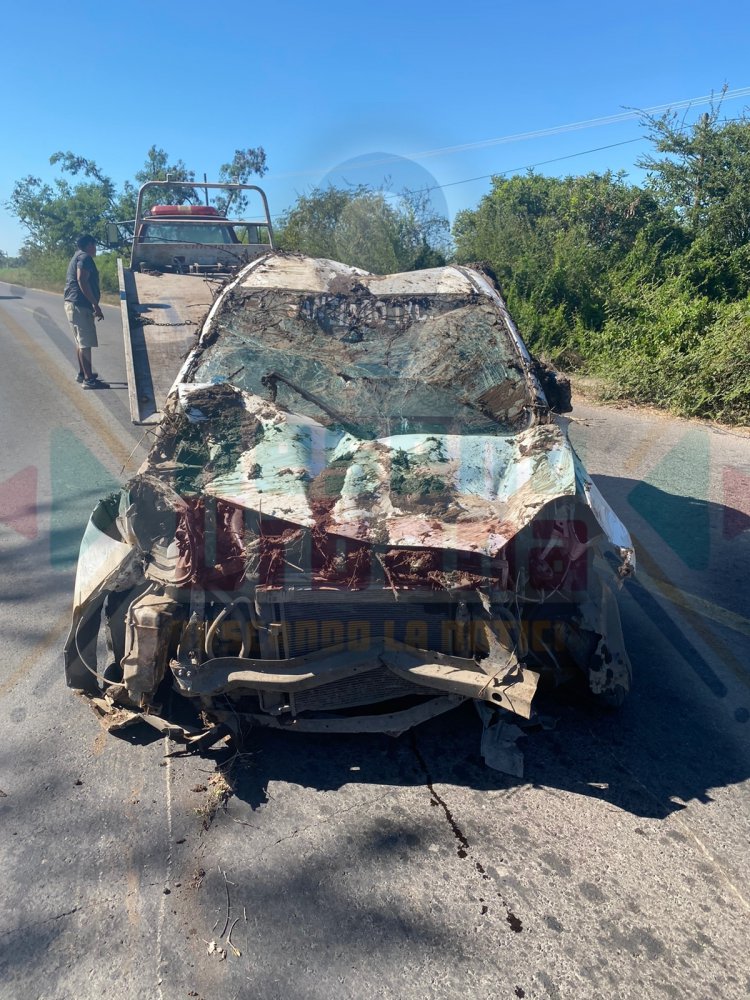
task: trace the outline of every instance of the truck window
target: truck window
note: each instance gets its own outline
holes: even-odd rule
[[[238,242],[230,226],[218,224],[198,224],[184,221],[174,222],[145,222],[142,227],[140,241],[144,243],[197,243],[215,245],[223,245],[234,244]]]
[[[240,243],[245,244],[266,245],[270,245],[267,226],[252,225],[246,226],[235,226],[235,232]]]

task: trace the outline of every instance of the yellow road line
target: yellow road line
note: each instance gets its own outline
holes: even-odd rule
[[[659,595],[672,603],[688,619],[691,626],[713,652],[743,685],[750,686],[750,671],[734,654],[728,645],[708,626],[708,620],[743,635],[750,636],[750,619],[697,596],[687,593],[670,580],[656,561],[649,553],[646,546],[631,532],[637,553],[638,564],[641,569],[639,574]],[[655,425],[633,449],[623,464],[622,471],[627,475],[636,476],[653,445],[662,439],[662,428]]]
[[[638,442],[628,456],[623,464],[623,472],[629,476],[633,476],[637,474],[647,455],[655,443],[662,440],[663,436],[663,429],[655,426]]]
[[[710,602],[686,593],[668,580],[656,561],[649,554],[637,538],[632,536],[637,546],[637,557],[646,570],[644,575],[658,593],[677,606],[685,617],[689,616],[689,624],[718,658],[744,686],[750,687],[750,672],[747,666],[738,659],[727,644],[711,630],[704,619],[709,619],[731,628],[743,634],[750,635],[750,622],[745,618]]]
[[[697,613],[706,618],[742,634],[750,637],[750,619],[708,601],[695,595],[687,593],[665,580],[651,575],[647,570],[638,574],[649,582],[666,598],[685,611]],[[642,549],[639,549],[638,556],[639,561],[643,562]]]

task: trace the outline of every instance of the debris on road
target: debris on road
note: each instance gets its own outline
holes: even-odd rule
[[[227,954],[225,949],[219,946],[215,940],[212,940],[208,943],[207,950],[208,955],[216,955],[220,961],[226,960]]]
[[[516,744],[518,739],[524,735],[523,731],[516,725],[507,721],[510,715],[502,710],[492,708],[481,702],[474,702],[483,724],[480,752],[486,764],[493,769],[519,778],[523,777],[524,761],[523,754]]]

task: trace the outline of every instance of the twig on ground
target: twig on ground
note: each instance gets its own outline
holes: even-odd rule
[[[226,895],[226,917],[224,926],[219,938],[223,938],[229,925],[230,915],[230,903],[229,884],[226,876],[226,872],[222,872],[224,879]]]
[[[240,917],[234,919],[230,927],[226,938],[226,942],[229,947],[234,955],[238,958],[241,956],[241,952],[231,941],[231,935],[234,928]]]

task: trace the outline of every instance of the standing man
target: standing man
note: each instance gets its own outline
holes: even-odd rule
[[[91,349],[99,345],[94,320],[101,321],[104,317],[99,305],[100,294],[99,275],[93,259],[96,254],[96,244],[93,236],[87,234],[80,237],[77,242],[78,249],[68,265],[64,292],[65,310],[76,340],[79,369],[77,380],[86,389],[109,389],[109,384],[100,380],[97,373],[92,370]]]

